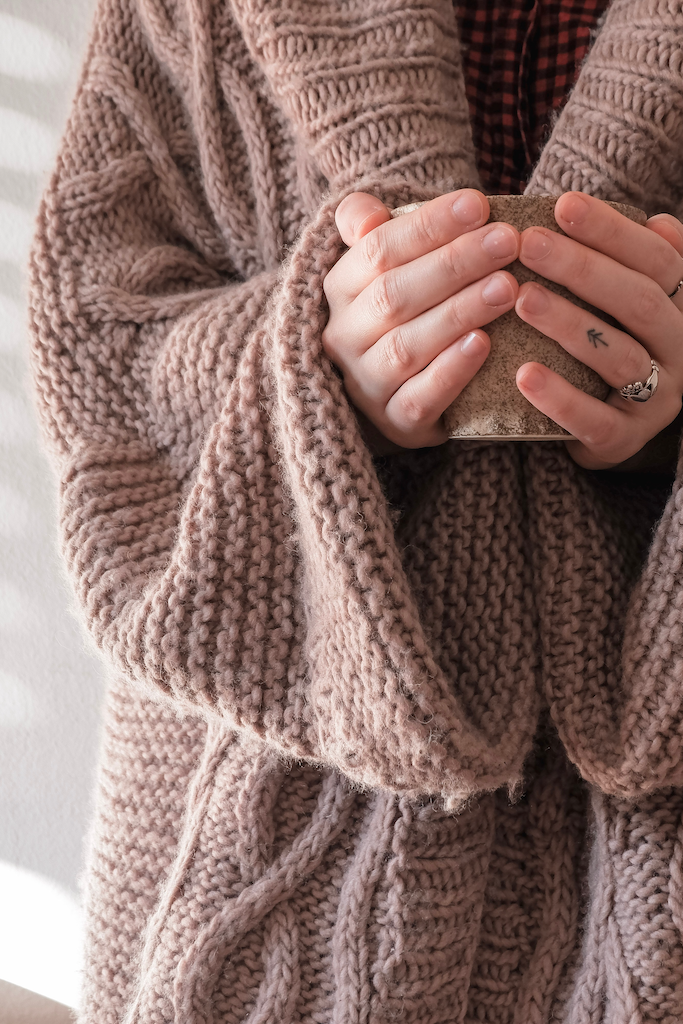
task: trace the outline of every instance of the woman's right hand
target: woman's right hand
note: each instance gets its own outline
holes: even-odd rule
[[[324,280],[330,316],[322,338],[324,350],[341,372],[350,400],[389,441],[404,448],[432,446],[447,440],[442,416],[489,355],[490,341],[481,328],[514,306],[519,288],[512,274],[498,271],[518,257],[520,234],[507,223],[486,224],[490,209],[484,194],[472,189],[464,189],[436,198],[414,211],[393,219],[381,201],[365,193],[352,193],[340,203],[335,217],[342,239],[349,247]]]

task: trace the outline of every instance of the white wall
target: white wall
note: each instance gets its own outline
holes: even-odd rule
[[[80,937],[77,882],[83,859],[83,836],[90,817],[103,673],[70,613],[71,597],[61,575],[56,547],[55,485],[40,448],[27,380],[24,271],[38,197],[51,168],[90,25],[93,0],[0,0],[0,977],[73,1005],[77,998]],[[50,954],[39,945],[41,930]]]

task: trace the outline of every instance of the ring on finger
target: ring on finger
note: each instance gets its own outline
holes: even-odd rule
[[[674,289],[668,296],[671,300],[675,297],[679,291],[683,286],[683,277],[678,283]]]
[[[645,382],[638,381],[626,385],[618,390],[621,398],[638,403],[643,403],[649,400],[655,393],[658,387],[659,373],[659,368],[651,357],[651,373]]]

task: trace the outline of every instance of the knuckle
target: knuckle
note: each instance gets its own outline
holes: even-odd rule
[[[362,239],[361,246],[361,252],[367,268],[375,277],[384,274],[388,268],[389,264],[386,241],[383,231],[375,230],[370,232]]]
[[[571,417],[573,410],[571,403],[564,399],[556,403],[553,408],[553,416],[556,420],[558,422]]]
[[[647,278],[641,281],[635,291],[634,300],[634,309],[639,326],[650,327],[654,318],[658,316],[661,310],[663,295],[661,288],[651,279]]]
[[[601,243],[606,250],[614,245],[619,245],[624,233],[624,218],[620,216],[614,217],[606,217],[606,222],[602,228],[602,236]]]
[[[597,453],[607,456],[614,449],[615,441],[614,426],[610,417],[603,415],[596,422],[592,424],[590,429],[584,436],[583,440],[588,445]]]
[[[628,345],[621,361],[620,370],[620,375],[624,380],[618,385],[622,387],[627,384],[633,383],[638,380],[645,381],[650,373],[650,369],[646,354],[632,345]]]
[[[466,276],[466,265],[463,256],[458,247],[454,242],[442,247],[440,251],[440,258],[444,269],[450,278],[459,281],[465,280]]]
[[[418,428],[428,426],[431,416],[431,410],[428,409],[423,402],[416,398],[404,398],[401,402],[400,412],[402,421],[409,430],[414,430]]]
[[[441,231],[432,211],[428,205],[417,211],[418,216],[414,217],[409,226],[410,231],[412,232],[414,241],[422,248],[430,251],[441,244],[440,239]]]
[[[572,271],[575,280],[581,282],[587,281],[591,282],[594,276],[594,259],[591,251],[585,247],[581,247],[575,255],[574,264]]]
[[[444,307],[453,338],[465,334],[474,327],[480,326],[477,320],[476,298],[474,294],[466,299],[464,293],[458,293],[445,302]],[[492,320],[496,313],[492,313]]]
[[[378,323],[383,323],[394,319],[400,307],[400,303],[396,285],[396,280],[393,275],[385,273],[376,279],[372,285],[369,298],[370,302],[370,313]]]
[[[411,431],[429,426],[434,418],[433,411],[427,402],[417,394],[407,390],[406,394],[401,394],[398,398],[396,412],[398,418],[404,429]]]
[[[455,382],[453,374],[448,374],[441,365],[437,364],[433,368],[430,376],[432,385],[437,393],[449,392],[453,387]]]
[[[383,340],[382,350],[383,360],[387,369],[392,372],[407,373],[412,369],[413,355],[404,332],[400,329],[395,329],[388,333]]]

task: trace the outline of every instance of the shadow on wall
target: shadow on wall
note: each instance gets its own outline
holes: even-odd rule
[[[89,821],[103,682],[101,665],[88,649],[69,609],[72,599],[61,577],[56,546],[55,485],[39,445],[28,380],[25,302],[25,270],[39,196],[53,164],[91,18],[93,0],[0,0],[0,908],[0,978],[74,1005],[77,1000],[81,931],[76,884],[83,862],[83,837]],[[52,933],[50,955],[40,946],[40,935]],[[33,942],[22,946],[27,920],[31,922]]]

